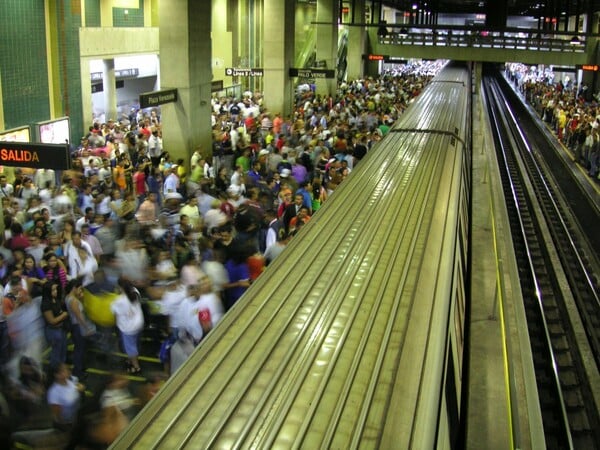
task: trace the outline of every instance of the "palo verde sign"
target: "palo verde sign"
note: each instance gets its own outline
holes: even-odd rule
[[[292,77],[308,78],[315,79],[328,79],[335,78],[335,70],[329,69],[324,69],[310,68],[306,69],[302,68],[289,68],[289,76]]]
[[[0,141],[0,165],[34,168],[42,168],[63,170],[71,168],[71,160],[69,152],[69,146],[66,144],[41,144]]]

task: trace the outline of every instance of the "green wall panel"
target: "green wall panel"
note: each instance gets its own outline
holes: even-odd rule
[[[0,29],[0,71],[2,79],[2,93],[5,127],[10,128],[48,119],[50,113],[49,109],[44,8],[44,2],[39,0],[1,0],[0,5],[0,18],[2,25]]]
[[[139,9],[113,8],[113,27],[144,27],[144,4],[143,0],[139,0]],[[127,9],[128,14],[124,14]]]
[[[78,145],[84,129],[82,106],[80,66],[79,35],[79,29],[81,25],[81,10],[77,8],[72,8],[73,0],[57,0],[56,4],[57,30],[56,29],[59,52],[58,62],[60,70],[60,80],[63,115],[70,116],[71,134],[71,144]]]
[[[101,17],[100,0],[85,0],[85,21],[86,27],[101,27]]]
[[[5,127],[12,128],[50,119],[49,94],[44,2],[40,0],[1,0],[0,5],[0,71],[2,78],[2,93]],[[78,144],[84,128],[82,117],[78,31],[81,24],[81,12],[76,0],[58,0],[52,4],[56,11],[57,24],[54,24],[58,49],[57,61],[53,61],[59,68],[61,104],[57,106],[60,114],[69,116],[71,123],[71,142]]]

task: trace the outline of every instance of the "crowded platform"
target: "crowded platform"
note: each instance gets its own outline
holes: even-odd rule
[[[379,77],[342,82],[334,96],[315,95],[314,85],[305,84],[297,90],[295,110],[289,116],[268,109],[259,93],[246,92],[239,98],[214,96],[212,107],[212,149],[194,148],[189,160],[172,160],[162,140],[160,109],[138,110],[122,120],[92,123],[73,152],[71,170],[4,168],[0,173],[0,188],[4,225],[0,250],[0,276],[4,289],[0,320],[1,408],[2,440],[8,445],[35,448],[105,448],[229,311],[258,277],[268,275],[268,267],[292,239],[302,239],[302,226],[318,217],[319,209],[375,146],[442,65],[429,61],[397,67]],[[94,369],[94,360],[111,360],[107,373]],[[89,383],[91,375],[101,373],[102,383]],[[149,371],[146,363],[153,358],[159,364]],[[148,347],[156,354],[146,356]]]
[[[598,93],[594,94],[585,83],[578,84],[568,73],[558,79],[552,69],[515,63],[506,63],[506,74],[516,85],[527,101],[535,110],[539,116],[548,126],[558,140],[568,148],[573,156],[573,160],[583,168],[594,182],[598,182],[600,174],[599,168],[600,150],[600,106],[598,102]]]

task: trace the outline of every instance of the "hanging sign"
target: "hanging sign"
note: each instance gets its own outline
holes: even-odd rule
[[[42,144],[11,142],[0,142],[0,165],[32,168],[57,169],[59,170],[70,169],[71,165],[71,161],[68,144]]]
[[[176,102],[178,98],[178,93],[177,89],[169,89],[171,90],[156,91],[147,93],[143,93],[139,95],[140,108],[146,108],[156,106],[167,103]]]
[[[289,76],[292,77],[309,78],[316,79],[335,78],[335,70],[329,69],[313,69],[293,68],[289,68]]]
[[[261,77],[265,74],[262,68],[225,68],[225,76],[236,76],[257,77]]]

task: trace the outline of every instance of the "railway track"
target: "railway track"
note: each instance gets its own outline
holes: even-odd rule
[[[598,412],[580,349],[581,341],[577,342],[569,317],[567,302],[572,297],[576,302],[596,364],[600,361],[600,349],[598,336],[600,311],[594,266],[589,257],[594,252],[585,246],[590,242],[581,235],[571,213],[565,209],[566,202],[556,193],[555,182],[548,179],[536,156],[540,152],[531,146],[531,140],[522,132],[526,120],[522,115],[517,119],[513,114],[496,76],[485,75],[484,88],[506,200],[527,318],[547,448],[582,448],[589,449],[600,448],[600,438]]]

